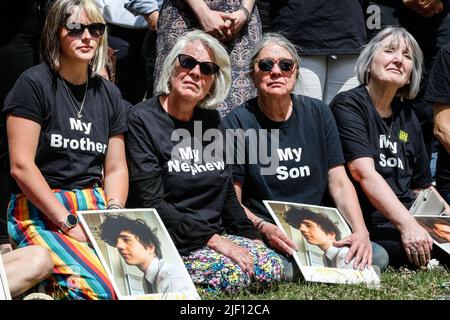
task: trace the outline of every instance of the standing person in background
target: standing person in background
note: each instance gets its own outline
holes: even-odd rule
[[[107,56],[106,24],[93,0],[56,0],[48,12],[42,35],[41,52],[43,63],[29,69],[22,74],[6,98],[2,121],[6,121],[11,169],[11,175],[14,179],[8,211],[8,231],[13,242],[20,248],[37,244],[49,249],[54,265],[53,273],[46,284],[47,289],[69,299],[110,299],[115,297],[114,291],[98,258],[90,246],[76,216],[76,211],[123,207],[127,197],[128,180],[123,134],[127,129],[123,100],[117,88],[99,75],[106,62]]]
[[[146,79],[146,97],[149,98],[153,96],[155,66],[156,54],[157,25],[159,17],[159,11],[162,6],[163,0],[128,0],[125,6],[126,9],[136,16],[142,16],[147,23],[149,29],[147,32],[142,45],[142,56],[144,60]]]
[[[124,7],[128,5],[129,0],[95,0],[95,1],[108,25],[108,44],[115,52],[114,58],[115,60],[115,83],[119,88],[124,99],[130,103],[135,104],[143,100],[146,95],[147,86],[146,63],[143,49],[143,45],[147,36],[149,25],[143,16],[135,16]]]
[[[321,100],[327,104],[331,101],[338,92],[348,90],[355,87],[359,84],[354,73],[354,67],[358,56],[366,42],[364,11],[360,0],[331,1],[327,0],[314,1],[302,0],[270,0],[270,9],[271,31],[281,33],[297,47],[298,52],[302,59],[302,64],[300,68],[300,77],[294,93],[309,96]]]
[[[236,1],[228,0],[165,0],[160,13],[157,41],[157,57],[155,71],[155,79],[159,79],[163,62],[177,39],[187,31],[194,29],[201,29],[219,40],[226,48],[230,56],[231,62],[232,84],[230,92],[218,109],[222,116],[251,97],[256,96],[256,91],[247,73],[247,61],[254,45],[261,38],[261,26],[258,12],[255,5],[255,0],[240,0]]]

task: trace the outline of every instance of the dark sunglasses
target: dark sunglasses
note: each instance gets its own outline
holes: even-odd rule
[[[65,27],[68,32],[68,35],[74,37],[80,37],[84,32],[87,28],[89,32],[92,37],[96,37],[97,38],[102,37],[104,33],[106,28],[106,24],[100,23],[95,23],[87,25],[76,22],[67,22]]]
[[[264,72],[271,72],[275,64],[277,64],[280,70],[284,72],[287,72],[292,71],[293,67],[294,67],[295,63],[292,59],[282,59],[277,62],[273,59],[269,58],[264,58],[257,61],[259,69]]]
[[[200,62],[191,56],[186,54],[179,54],[177,57],[180,64],[183,68],[186,68],[192,70],[197,64],[200,66],[200,70],[202,74],[207,75],[212,75],[218,72],[220,68],[218,65],[212,62]]]

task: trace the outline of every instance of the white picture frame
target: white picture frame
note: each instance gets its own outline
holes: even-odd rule
[[[103,210],[81,211],[77,212],[81,224],[85,230],[101,262],[107,273],[119,300],[196,300],[200,299],[195,287],[173,242],[163,223],[155,209],[122,209],[120,210]],[[162,258],[165,264],[170,264],[173,269],[177,271],[172,274],[178,281],[183,283],[183,290],[179,292],[167,292],[145,293],[145,288],[139,286],[139,282],[143,283],[144,277],[144,273],[135,266],[127,264],[117,248],[108,244],[100,238],[101,226],[106,217],[112,215],[119,215],[124,216],[130,219],[143,219],[160,241],[161,245]]]
[[[1,254],[0,255],[0,300],[10,300],[12,299],[11,296],[8,283],[6,276],[6,273],[4,268],[3,261]]]
[[[286,220],[286,214],[296,214],[294,209],[306,210],[314,214],[324,216],[331,220],[334,225],[338,228],[341,238],[351,234],[351,231],[345,220],[336,208],[327,207],[280,201],[264,200],[263,202],[274,220],[278,227],[282,229],[289,238],[297,244],[298,251],[293,250],[293,257],[306,281],[330,283],[349,284],[354,284],[365,283],[372,287],[379,287],[381,280],[379,271],[373,267],[367,268],[362,271],[351,268],[352,262],[350,262],[348,268],[342,268],[326,266],[323,262],[324,251],[317,246],[309,243],[299,228],[291,226]]]
[[[414,217],[419,224],[426,229],[432,238],[433,239],[433,243],[442,249],[448,254],[450,254],[450,216],[444,215],[414,215]]]

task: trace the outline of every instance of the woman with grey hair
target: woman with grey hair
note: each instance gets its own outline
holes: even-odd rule
[[[230,112],[225,119],[225,126],[230,129],[241,129],[245,132],[260,130],[256,135],[246,134],[241,141],[245,141],[246,148],[236,143],[233,171],[234,185],[239,199],[249,218],[264,236],[266,243],[282,254],[290,256],[296,248],[294,243],[276,226],[272,217],[264,205],[262,200],[273,200],[320,205],[324,204],[325,194],[329,191],[337,207],[344,215],[354,231],[352,235],[336,242],[336,246],[351,246],[346,260],[347,265],[355,257],[352,267],[362,269],[371,265],[373,252],[354,188],[346,173],[338,132],[331,112],[327,106],[319,100],[304,96],[292,94],[298,76],[300,62],[294,46],[285,38],[276,34],[266,34],[255,49],[250,64],[250,73],[259,95]],[[387,263],[382,259],[386,256],[383,250],[376,250],[374,260],[382,269]],[[262,149],[256,150],[251,147],[267,144],[266,150],[270,150],[271,163],[266,163],[267,156]],[[287,278],[295,277],[291,270],[292,262],[285,259]],[[252,163],[247,159],[254,159],[257,153],[258,159]],[[240,161],[239,154],[244,154],[244,161]],[[252,136],[257,137],[257,141],[252,141]]]
[[[282,266],[280,258],[258,240],[259,234],[245,215],[237,200],[232,184],[229,167],[225,162],[222,125],[217,106],[226,96],[230,87],[230,61],[226,51],[216,39],[202,31],[193,31],[181,36],[165,60],[157,89],[158,95],[135,106],[129,114],[126,141],[130,174],[130,195],[127,207],[155,208],[160,215],[184,261],[188,271],[194,282],[210,291],[223,291],[234,293],[256,282],[267,284],[277,281],[281,278]]]
[[[93,0],[56,0],[48,12],[42,35],[41,52],[43,63],[29,69],[22,74],[5,100],[4,115],[6,120],[11,168],[11,175],[14,180],[8,211],[9,236],[17,246],[22,247],[38,244],[49,250],[54,264],[53,272],[45,286],[50,291],[55,291],[54,297],[70,299],[111,299],[115,297],[114,290],[96,254],[89,245],[76,215],[76,211],[123,207],[128,191],[128,177],[123,134],[126,130],[125,109],[119,89],[98,75],[106,63],[107,44],[105,23]]]
[[[432,179],[420,125],[412,109],[403,106],[403,99],[414,99],[419,89],[423,58],[422,53],[416,41],[405,29],[397,27],[387,27],[372,39],[362,52],[357,62],[356,72],[361,85],[354,89],[337,95],[330,105],[337,122],[347,167],[359,192],[359,198],[371,238],[385,248],[389,254],[390,265],[397,267],[410,263],[420,267],[426,265],[430,259],[432,240],[428,232],[417,223],[408,210],[414,202],[417,191],[430,187]]]

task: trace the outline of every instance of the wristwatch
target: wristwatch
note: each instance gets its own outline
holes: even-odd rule
[[[61,225],[60,229],[64,232],[77,226],[78,222],[78,219],[76,215],[70,214],[66,216],[66,217]]]

